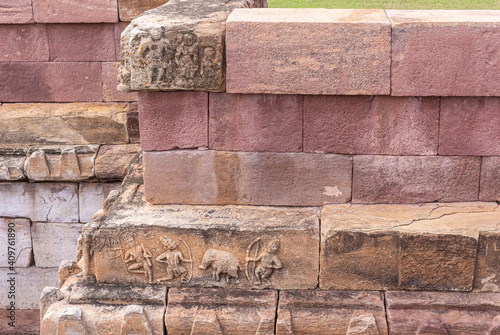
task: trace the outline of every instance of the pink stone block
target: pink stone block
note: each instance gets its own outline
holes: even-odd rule
[[[49,48],[46,27],[40,24],[18,25],[7,24],[5,25],[0,25],[0,33],[2,41],[0,44],[0,62],[21,62],[44,61],[49,61]]]
[[[378,95],[389,95],[390,89],[391,26],[383,10],[319,9],[295,9],[267,8],[265,9],[235,9],[227,21],[226,47],[227,67],[227,91],[231,93],[319,94]]]
[[[168,150],[176,148],[187,148],[208,147],[208,92],[196,92],[180,91],[178,92],[162,92],[140,93],[138,97],[139,113],[139,119],[142,150],[147,151]]]
[[[500,64],[499,60],[500,16],[497,11],[454,11],[450,10],[412,11],[388,10],[387,14],[393,24],[392,37],[392,95],[401,96],[500,96]]]
[[[0,101],[7,102],[69,102],[92,101],[102,101],[101,64],[94,62],[25,62],[23,63],[0,63]]]
[[[115,40],[115,46],[116,60],[120,62],[121,56],[121,34],[130,23],[131,22],[119,22],[114,24]]]
[[[431,202],[461,202],[478,200],[480,168],[481,161],[480,157],[442,156],[377,156],[355,156],[353,174],[353,203],[408,203]]]
[[[47,27],[50,49],[50,59],[53,61],[60,61],[64,62],[71,61],[113,61],[116,59],[114,39],[114,29],[113,24],[49,24]]]
[[[500,98],[490,97],[466,98],[453,98],[442,98],[439,143],[439,154],[444,155],[466,155],[489,156],[500,155]]]
[[[270,95],[258,94],[254,95],[219,93],[210,93],[209,98],[210,117],[209,122],[209,148],[217,150],[245,151],[293,152],[302,151],[302,103],[303,97],[298,95]]]
[[[133,92],[125,93],[117,90],[118,82],[119,84],[117,77],[120,64],[119,62],[103,62],[102,67],[103,97],[104,101],[137,101],[137,93]]]
[[[53,23],[89,23],[114,22],[118,22],[118,9],[116,0],[32,0],[34,16],[36,22]]]
[[[500,157],[482,157],[481,174],[481,182],[480,193],[479,197],[480,201],[500,201]]]
[[[325,152],[351,154],[421,155],[437,155],[439,119],[439,98],[429,98],[376,96],[304,96],[304,152]]]
[[[0,23],[10,23],[8,24],[17,23],[29,23],[33,22],[32,0],[0,0]]]

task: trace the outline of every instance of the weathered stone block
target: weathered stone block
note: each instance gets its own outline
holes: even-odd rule
[[[374,156],[355,156],[353,174],[353,203],[410,203],[431,202],[478,201],[480,169],[480,157],[472,157],[428,156],[424,157],[412,156]]]
[[[165,318],[167,332],[172,335],[189,334],[211,334],[215,335],[230,334],[274,334],[274,327],[278,296],[278,292],[271,290],[260,291],[230,290],[194,288],[171,288],[168,293],[168,303]]]
[[[0,23],[6,23],[10,24],[15,23],[33,23],[33,12],[32,7],[31,0],[3,0],[0,4]]]
[[[59,267],[59,266],[63,260],[75,260],[77,245],[77,241],[81,233],[82,224],[54,223],[44,223],[34,222],[32,230],[33,246],[34,257],[36,266],[44,268],[55,267]]]
[[[495,229],[491,229],[491,231],[484,231],[480,232],[479,236],[477,258],[475,266],[474,283],[474,289],[481,291],[487,291],[500,292],[500,235],[498,227]]]
[[[102,65],[103,96],[103,101],[138,101],[137,93],[131,92],[127,93],[117,91],[118,80],[117,77],[119,65],[119,62],[103,62]]]
[[[95,145],[91,146],[63,146],[41,147],[33,147],[28,150],[28,156],[25,162],[24,167],[25,172],[30,181],[77,181],[89,179],[95,176],[94,168],[95,160],[99,146]]]
[[[495,334],[491,331],[500,311],[500,294],[490,293],[468,293],[424,292],[386,292],[386,298],[387,314],[390,333],[396,335],[419,334],[466,334],[470,335]]]
[[[98,210],[103,208],[104,201],[108,195],[112,190],[120,190],[121,186],[121,183],[80,183],[79,190],[79,205],[80,209],[79,214],[80,218],[80,222],[90,222],[93,216]]]
[[[0,243],[3,247],[0,253],[0,268],[7,268],[14,267],[18,268],[23,267],[25,268],[30,266],[33,259],[32,246],[31,225],[29,219],[15,218],[0,218]]]
[[[95,172],[96,170],[96,177],[102,180],[123,180],[128,170],[132,160],[141,150],[139,144],[130,144],[126,145],[102,145],[96,159]]]
[[[140,131],[139,120],[138,107],[136,103],[132,103],[128,112],[127,113],[127,130],[130,142],[131,143],[140,143]]]
[[[482,157],[481,174],[481,181],[479,199],[482,201],[500,201],[500,157]]]
[[[201,151],[172,151],[168,152],[144,152],[146,200],[154,204],[236,204],[286,206],[315,206],[333,203],[349,202],[351,194],[351,184],[352,162],[350,157],[330,154],[324,155],[297,153],[264,153]]]
[[[497,11],[453,11],[449,10],[413,11],[387,10],[387,14],[392,23],[392,95],[405,96],[500,96],[500,79],[496,74],[500,72],[500,63],[494,61],[500,35],[500,19]]]
[[[24,172],[24,165],[26,158],[26,148],[22,148],[0,147],[0,181],[15,181],[27,179]]]
[[[101,70],[100,63],[96,62],[6,62],[0,64],[0,75],[3,79],[0,83],[0,101],[9,102],[67,102],[90,101],[102,101],[102,93]]]
[[[244,151],[293,152],[302,151],[302,111],[303,97],[298,95],[247,95],[220,93],[211,93],[209,97],[210,102],[209,107],[210,114],[209,123],[209,148],[217,150]]]
[[[50,48],[50,60],[55,61],[64,62],[79,61],[83,62],[88,61],[113,61],[116,59],[115,46],[113,42],[115,37],[113,24],[47,24],[48,40]]]
[[[304,99],[304,152],[326,152],[350,154],[421,155],[437,155],[438,143],[439,115],[440,100],[436,98],[398,97],[380,96],[312,96],[306,95]]]
[[[12,312],[1,308],[0,313],[0,319],[4,320],[4,322],[0,323],[0,333],[6,335],[16,335],[20,334],[27,335],[36,335],[40,334],[40,314],[39,310],[34,309],[30,310],[15,310],[15,327],[8,326],[8,322],[10,322],[9,317]]]
[[[187,148],[208,147],[208,92],[153,92],[139,94],[139,120],[142,149],[146,151],[164,150],[168,150],[176,148]]]
[[[77,184],[71,183],[37,183],[15,182],[0,183],[0,214],[5,217],[25,217],[29,218],[33,221],[44,222],[78,222],[78,191]]]
[[[146,11],[160,6],[168,2],[170,0],[118,0],[119,15],[121,21],[130,21]]]
[[[115,41],[115,48],[117,57],[116,61],[120,61],[121,57],[121,35],[122,33],[130,23],[131,22],[116,22],[118,23],[114,23]],[[118,76],[118,81],[120,81],[119,77]]]
[[[118,22],[118,9],[116,0],[60,0],[56,1],[48,0],[32,0],[34,16],[36,22],[55,23],[89,23],[114,22]]]
[[[98,144],[119,144],[128,143],[126,124],[129,105],[125,104],[111,103],[105,104],[101,103],[41,104],[25,103],[27,104],[4,104],[0,106],[0,142],[9,145],[75,145]]]
[[[226,42],[227,46],[227,91],[231,93],[319,94],[332,95],[346,94],[353,95],[389,95],[390,91],[391,25],[383,10],[311,9],[273,9],[237,10],[228,18]]]
[[[293,334],[342,335],[384,335],[388,334],[384,308],[384,299],[380,292],[329,291],[328,291],[280,291],[278,314],[276,330],[277,335]]]
[[[2,35],[2,42],[0,45],[0,61],[6,62],[43,61],[49,61],[49,47],[46,28],[45,25],[36,24],[24,25],[15,25],[9,24],[7,25],[0,25],[0,32]],[[1,16],[2,8],[2,4],[0,4],[0,23],[2,20]]]
[[[488,97],[469,98],[443,97],[441,105],[439,149],[439,155],[460,155],[491,156],[500,155],[500,98]]]

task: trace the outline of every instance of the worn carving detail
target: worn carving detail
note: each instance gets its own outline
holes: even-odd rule
[[[21,148],[0,148],[0,181],[13,181],[22,180],[26,178],[23,167],[26,157],[26,150]]]
[[[190,249],[186,242],[180,238],[178,239],[186,246],[189,256],[187,260],[181,251],[175,249],[178,249],[178,243],[168,237],[164,236],[160,238],[161,245],[162,244],[166,251],[157,257],[155,261],[167,264],[166,265],[166,276],[156,279],[156,283],[161,283],[165,281],[170,281],[177,278],[181,278],[181,282],[189,282],[192,276],[193,270],[192,266],[193,262]],[[191,270],[188,275],[188,271],[183,265],[182,267],[181,262],[191,263]]]
[[[247,250],[246,267],[246,271],[247,279],[254,285],[261,285],[263,280],[268,285],[272,284],[269,279],[275,269],[282,269],[282,264],[276,254],[278,253],[280,246],[280,240],[273,240],[268,244],[263,252],[259,254],[261,239],[259,238],[248,246]],[[253,247],[255,250],[255,254],[253,258],[250,255]],[[250,263],[253,263],[252,270],[249,272]]]
[[[238,260],[232,253],[226,251],[214,249],[208,249],[205,253],[201,264],[199,268],[205,270],[210,267],[212,267],[212,279],[220,282],[220,276],[221,274],[225,275],[227,284],[228,282],[229,284],[232,277],[234,280],[237,285],[239,281],[238,271],[242,270]]]
[[[152,255],[151,251],[144,246],[144,243],[138,243],[134,235],[132,234],[127,234],[124,238],[124,242],[126,246],[126,250],[124,254],[124,261],[127,269],[129,273],[134,274],[141,274],[148,278],[148,283],[153,283],[152,264]]]

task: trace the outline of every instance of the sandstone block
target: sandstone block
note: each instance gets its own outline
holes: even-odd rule
[[[33,23],[33,19],[32,0],[2,0],[0,4],[0,23],[6,23],[10,24],[15,23]]]
[[[491,156],[500,155],[500,119],[500,98],[485,97],[475,98],[466,98],[442,97],[441,112],[439,150],[439,155],[460,155]]]
[[[0,83],[0,101],[9,102],[67,102],[90,101],[102,101],[102,94],[101,71],[100,63],[94,62],[11,62],[7,63],[0,63],[0,75],[3,79]]]
[[[77,181],[89,179],[95,176],[95,160],[99,146],[94,145],[90,146],[67,146],[33,147],[28,150],[28,156],[25,162],[24,167],[25,172],[30,181]]]
[[[49,61],[49,48],[46,28],[45,25],[34,24],[24,25],[14,25],[10,24],[6,25],[1,24],[0,27],[0,32],[2,35],[2,44],[0,44],[0,61],[5,62],[18,62],[41,61]],[[0,23],[2,20],[1,18],[2,6],[0,3]]]
[[[34,16],[36,22],[55,23],[89,23],[112,22],[118,21],[118,14],[117,1],[109,0],[60,0],[56,1],[48,0],[32,0]]]
[[[129,168],[133,158],[141,151],[139,144],[130,144],[126,145],[102,145],[97,156],[95,169],[97,178],[101,180],[123,180]]]
[[[409,203],[432,202],[474,201],[478,200],[480,165],[480,157],[472,157],[429,156],[425,157],[411,156],[377,156],[355,156],[353,174],[353,203]]]
[[[40,314],[38,309],[19,310],[15,311],[15,316],[16,320],[15,327],[10,327],[5,320],[9,320],[8,318],[10,315],[10,311],[1,308],[0,313],[0,318],[5,321],[0,324],[0,333],[6,335],[16,335],[20,334],[27,335],[38,335],[40,332],[40,319],[39,321]]]
[[[140,143],[140,131],[139,120],[138,107],[136,103],[132,103],[128,112],[127,113],[127,130],[130,141],[130,143]]]
[[[227,54],[227,91],[231,93],[252,93],[350,95],[389,95],[390,91],[391,25],[383,10],[309,9],[273,9],[237,10],[228,18],[226,42]]]
[[[479,234],[477,258],[474,277],[474,289],[481,291],[485,291],[500,292],[500,234],[498,233],[498,229],[494,230],[490,231],[483,231]]]
[[[93,216],[98,210],[103,208],[104,201],[108,195],[112,190],[120,190],[121,186],[121,183],[80,183],[79,190],[79,204],[80,210],[79,214],[80,218],[80,222],[90,222]]]
[[[82,224],[54,223],[41,223],[35,222],[32,229],[33,245],[33,249],[36,266],[44,268],[57,267],[60,265],[63,260],[75,260],[77,245],[77,241],[81,233]]]
[[[496,334],[490,331],[500,310],[500,294],[488,293],[489,294],[479,293],[423,292],[386,292],[386,298],[387,314],[390,333],[395,335],[418,334],[466,334],[471,335]]]
[[[57,286],[58,277],[57,274],[57,268],[45,268],[29,267],[27,268],[18,268],[15,275],[8,273],[13,273],[8,269],[0,268],[0,274],[2,278],[15,277],[16,304],[16,308],[21,310],[30,309],[38,309],[40,296],[42,291],[45,286]],[[4,294],[0,296],[0,309],[4,309],[10,305],[11,299],[8,299],[8,294]],[[9,292],[9,284],[6,279],[5,280],[0,281],[0,289],[4,292]]]
[[[281,291],[279,299],[278,316],[276,331],[277,335],[291,334],[346,335],[362,334],[369,335],[381,335],[388,334],[384,308],[384,300],[381,292],[325,291]]]
[[[302,150],[302,107],[303,97],[296,95],[247,95],[220,93],[211,93],[209,97],[210,102],[209,107],[210,114],[209,123],[209,148],[217,150],[244,151],[298,152]]]
[[[0,183],[0,214],[5,217],[25,217],[29,218],[33,221],[44,222],[78,222],[78,191],[77,184],[71,183],[37,183],[15,182]]]
[[[331,203],[340,203],[349,201],[351,196],[351,158],[338,155],[319,155],[299,153],[260,153],[204,151],[172,151],[168,152],[144,152],[146,200],[154,204],[236,204],[284,206],[318,206]]]
[[[31,224],[28,219],[16,218],[0,218],[0,244],[4,246],[0,252],[0,268],[7,268],[14,267],[19,268],[23,267],[25,268],[30,266],[33,259],[31,233]]]
[[[22,148],[0,147],[0,181],[15,181],[27,179],[24,172],[24,165],[26,158],[26,149]]]
[[[500,71],[500,63],[493,61],[500,37],[500,19],[497,11],[453,11],[449,10],[413,11],[388,10],[387,14],[392,23],[392,96],[500,96],[500,80],[496,74]]]
[[[160,6],[168,2],[170,0],[118,0],[119,15],[121,21],[130,21],[146,11]]]
[[[500,157],[482,157],[481,174],[481,178],[480,193],[479,197],[481,201],[500,201]]]
[[[48,40],[50,48],[50,60],[61,62],[70,62],[74,61],[78,62],[93,61],[113,61],[116,59],[115,46],[113,42],[115,37],[113,24],[90,24],[51,24],[47,25]]]
[[[146,151],[165,150],[169,150],[175,148],[185,148],[208,147],[208,92],[154,92],[152,93],[143,93],[139,94],[139,113],[141,140],[142,149]]]
[[[118,69],[120,65],[119,62],[103,62],[102,65],[103,96],[103,101],[138,101],[137,93],[131,92],[127,93],[121,92],[117,90],[118,81],[117,77],[118,73]]]
[[[0,142],[9,145],[76,145],[99,144],[119,144],[128,143],[126,126],[127,118],[126,114],[129,108],[127,104],[110,103],[106,104],[100,103],[42,104],[28,103],[24,104],[4,104],[0,106]]]
[[[278,292],[271,290],[259,291],[241,290],[186,288],[171,288],[168,294],[168,303],[165,318],[166,327],[168,334],[176,335],[185,334],[212,334],[216,335],[229,334],[274,334],[274,327],[278,296]]]
[[[121,57],[121,35],[122,33],[130,23],[131,22],[116,22],[118,23],[114,23],[115,41],[115,53],[117,57],[116,61],[120,61]]]
[[[380,96],[372,97],[366,96],[304,96],[304,152],[327,152],[349,154],[419,155],[437,155],[440,99],[435,98],[398,97]]]

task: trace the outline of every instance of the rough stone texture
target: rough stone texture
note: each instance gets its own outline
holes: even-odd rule
[[[438,143],[439,115],[440,100],[435,98],[399,97],[379,96],[304,96],[304,152],[326,152],[350,154],[421,155],[437,155]]]
[[[71,277],[80,273],[81,269],[75,261],[67,260],[63,260],[60,264],[58,270],[58,284],[59,290],[64,285],[67,279]]]
[[[230,334],[274,334],[274,329],[278,292],[273,290],[259,291],[231,290],[190,288],[171,288],[168,294],[168,303],[165,318],[166,328],[169,335],[194,334],[211,334],[215,335]]]
[[[122,91],[165,90],[195,90],[221,92],[225,90],[225,63],[224,46],[226,19],[233,9],[244,7],[267,7],[267,0],[195,0],[191,1],[175,0],[170,0],[167,4],[147,12],[132,21],[122,34],[121,45],[121,66],[119,71],[121,82],[118,88]]]
[[[235,10],[227,21],[226,47],[227,51],[227,91],[231,93],[322,94],[377,95],[389,95],[390,89],[391,25],[383,10],[313,9],[273,9]]]
[[[330,154],[320,155],[300,153],[262,153],[211,151],[172,151],[168,152],[144,152],[146,201],[155,204],[234,204],[288,206],[315,206],[349,201],[351,196],[351,184],[352,162],[350,157]]]
[[[58,146],[29,148],[28,152],[28,156],[25,162],[24,167],[25,172],[30,181],[77,181],[89,179],[95,176],[94,167],[95,159],[99,148],[96,144],[91,146]]]
[[[218,93],[211,93],[209,97],[209,142],[209,147],[216,150],[247,151],[288,152],[302,151],[302,109],[303,97],[298,95],[249,95]]]
[[[425,157],[411,156],[355,156],[353,174],[353,203],[409,203],[432,202],[478,201],[480,169],[480,157],[469,157],[429,156]]]
[[[413,11],[387,10],[387,14],[392,23],[392,95],[403,96],[500,96],[500,80],[497,75],[500,71],[500,63],[493,60],[498,58],[498,41],[500,37],[500,18],[497,11],[453,11],[449,10]]]
[[[482,157],[481,174],[481,179],[480,192],[479,197],[481,201],[500,201],[500,157]]]
[[[93,216],[98,210],[103,208],[104,201],[108,195],[112,190],[120,190],[121,186],[121,183],[115,183],[80,183],[79,190],[79,205],[80,209],[79,214],[80,218],[80,222],[90,222]]]
[[[126,126],[128,105],[115,103],[111,104],[96,103],[42,104],[24,103],[26,104],[4,104],[0,106],[0,143],[12,145],[50,145],[54,144],[61,145],[112,144],[122,144],[128,142]]]
[[[500,155],[500,98],[484,97],[464,98],[451,97],[447,98],[442,98],[440,122],[439,155],[460,155],[491,156]]]
[[[130,144],[126,145],[102,145],[96,159],[95,172],[96,170],[96,177],[102,180],[123,180],[128,170],[133,158],[141,151],[139,144]]]
[[[17,268],[24,267],[29,267],[31,264],[33,259],[32,248],[31,231],[30,229],[31,225],[29,219],[15,218],[0,218],[0,243],[3,247],[0,252],[0,268],[10,268],[12,265]],[[14,264],[9,264],[10,260],[14,261]]]
[[[116,59],[115,46],[113,42],[115,37],[113,24],[48,24],[47,29],[50,51],[50,60],[59,62],[78,61],[112,61]]]
[[[36,22],[53,23],[89,23],[114,22],[118,22],[118,9],[116,0],[60,0],[56,1],[50,0],[32,0],[34,16]]]
[[[489,331],[500,312],[500,294],[469,293],[421,292],[386,292],[386,301],[388,321],[391,335],[424,334],[465,334],[470,335],[497,334]]]
[[[45,183],[8,182],[0,184],[0,216],[11,217],[25,217],[29,218],[33,221],[44,222],[78,222],[78,191],[77,184],[71,183]]]
[[[169,150],[175,148],[185,148],[208,147],[208,92],[153,92],[139,94],[139,113],[141,140],[142,149],[146,151],[163,150]]]
[[[2,321],[0,324],[0,333],[4,335],[17,335],[21,334],[26,335],[40,335],[40,319],[39,321],[40,314],[39,310],[15,310],[15,328],[8,325],[9,320],[8,318],[10,314],[8,310],[0,309],[0,318]]]
[[[24,172],[24,163],[26,159],[26,148],[0,147],[0,181],[15,181],[27,179]]]
[[[36,267],[50,268],[59,267],[59,266],[63,260],[75,260],[77,241],[80,235],[83,224],[53,223],[42,223],[34,222],[32,227],[33,249]]]
[[[121,21],[130,21],[146,11],[160,6],[168,2],[170,0],[118,0],[119,15]]]
[[[0,25],[0,32],[2,35],[2,42],[0,45],[0,61],[5,62],[43,61],[49,61],[49,48],[46,29],[45,25],[34,24],[24,25],[15,25],[9,24],[7,25]],[[0,2],[0,22],[2,21],[1,17],[2,5]]]
[[[329,291],[281,291],[279,299],[278,316],[276,331],[277,335],[293,334],[346,335],[362,334],[367,335],[388,335],[384,306],[384,299],[380,292]]]
[[[118,81],[117,77],[118,71],[120,64],[119,62],[103,62],[102,65],[103,96],[103,101],[137,101],[138,98],[137,93],[133,92],[125,93],[117,90]]]
[[[0,75],[3,79],[0,83],[0,101],[7,102],[67,102],[90,101],[102,101],[102,93],[101,68],[100,63],[94,62],[8,62],[4,63],[0,63]]]
[[[9,283],[7,282],[7,278],[14,276],[16,285],[16,308],[21,310],[26,309],[39,309],[39,304],[40,294],[45,286],[57,286],[58,279],[57,268],[44,268],[31,267],[27,268],[20,268],[16,269],[16,275],[12,275],[9,269],[0,268],[0,274],[1,278],[5,278],[5,280],[0,281],[0,290],[3,292],[9,292]],[[11,300],[8,298],[8,294],[2,294],[0,297],[0,309],[4,309],[9,305]]]
[[[497,230],[491,229],[491,231],[482,231],[479,235],[477,259],[475,268],[474,281],[474,289],[481,291],[487,291],[500,292],[500,235]]]
[[[140,143],[140,133],[139,118],[138,107],[136,103],[132,103],[128,112],[127,113],[127,130],[130,142],[131,143]]]
[[[0,23],[6,23],[10,24],[15,23],[33,23],[33,19],[32,0],[2,0],[0,3]]]
[[[117,57],[116,61],[120,61],[121,57],[121,36],[122,32],[126,29],[130,22],[118,22],[114,24],[115,38],[115,48]],[[118,81],[120,80],[118,76]]]
[[[481,231],[497,231],[500,227],[500,207],[495,203],[475,203],[469,203],[402,205],[337,205],[323,207],[321,215],[321,260],[320,285],[321,289],[358,290],[416,289],[427,290],[471,290],[478,239]],[[495,268],[494,253],[481,267],[482,278],[497,272]],[[479,247],[479,255],[484,248]]]

